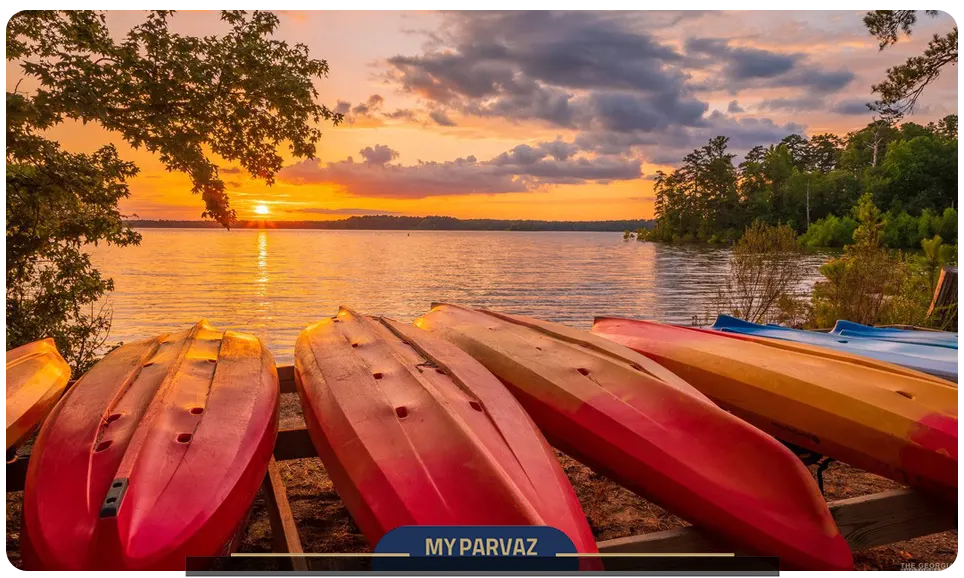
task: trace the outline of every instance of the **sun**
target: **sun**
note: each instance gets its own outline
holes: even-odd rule
[[[254,207],[254,212],[259,215],[268,215],[270,211],[268,206],[264,204],[259,204]]]

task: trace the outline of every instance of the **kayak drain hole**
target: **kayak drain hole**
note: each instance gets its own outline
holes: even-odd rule
[[[474,410],[479,411],[483,411],[483,409],[480,403],[476,401],[470,401],[469,404]]]
[[[577,371],[581,374],[585,376],[588,376],[590,372],[589,371],[588,369],[584,368],[578,368]]]
[[[380,372],[375,372],[377,373],[373,373],[373,375],[374,379],[379,380],[383,378],[383,374]]]
[[[123,482],[117,481],[119,482],[114,482],[112,485],[113,488],[119,488],[123,486]]]
[[[838,340],[838,343],[845,344],[849,342],[848,340]]]
[[[111,497],[106,499],[105,503],[110,504],[114,503],[117,499],[115,497]]]
[[[407,409],[404,407],[398,407],[394,410],[398,418],[405,418],[407,415]]]
[[[199,415],[203,412],[203,408],[199,407],[195,407],[190,410],[190,413],[195,415]]]
[[[445,375],[445,371],[444,370],[440,368],[437,368],[435,369],[436,373],[440,374]]]
[[[112,442],[112,440],[107,440],[100,442],[95,448],[95,452],[101,452],[107,449],[111,446]]]
[[[106,420],[107,424],[115,421],[121,417],[121,413],[113,413],[108,416]]]
[[[182,433],[177,435],[176,440],[179,443],[189,443],[192,439],[192,434],[188,433]]]
[[[913,395],[907,392],[901,391],[897,391],[896,393],[906,398],[910,399],[914,399]]]
[[[356,348],[360,345],[357,343],[351,343],[351,347],[354,348]]]

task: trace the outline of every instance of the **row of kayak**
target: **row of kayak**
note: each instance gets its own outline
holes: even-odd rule
[[[411,325],[342,310],[304,329],[295,345],[295,380],[309,434],[335,487],[361,531],[373,547],[386,532],[403,525],[549,525],[564,531],[583,554],[597,551],[586,517],[549,444],[742,550],[779,556],[789,568],[850,569],[852,556],[807,468],[777,438],[905,483],[949,501],[957,496],[957,388],[953,383],[917,371],[844,352],[788,341],[623,319],[597,319],[591,333],[535,319],[438,304]],[[216,330],[202,322],[189,330],[128,344],[109,353],[65,394],[46,419],[31,454],[24,494],[22,548],[25,567],[39,569],[182,569],[186,555],[216,555],[232,549],[266,470],[277,435],[279,397],[277,373],[272,356],[255,336]],[[57,398],[67,383],[65,367],[52,344],[40,342],[7,353],[8,448],[30,430],[29,418],[11,420],[11,400],[38,399],[36,410],[17,400],[15,413],[44,414],[44,399]],[[583,568],[599,568],[599,558],[583,558]]]

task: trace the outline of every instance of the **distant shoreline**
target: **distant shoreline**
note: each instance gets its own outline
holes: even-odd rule
[[[448,217],[353,216],[345,219],[326,221],[239,220],[230,227],[238,229],[297,229],[320,230],[379,230],[436,231],[559,231],[614,232],[635,231],[642,228],[651,228],[653,221],[644,219],[626,220],[592,221],[503,220],[497,219],[460,219]],[[137,229],[156,228],[183,228],[216,229],[223,228],[218,223],[210,221],[178,220],[150,220],[138,219],[125,221],[126,225]]]

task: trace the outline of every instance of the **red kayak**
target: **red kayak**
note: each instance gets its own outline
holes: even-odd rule
[[[186,556],[215,556],[229,551],[262,482],[276,441],[279,397],[277,372],[271,355],[255,336],[215,330],[203,321],[186,331],[132,343],[112,351],[73,386],[48,417],[34,446],[28,468],[23,505],[23,561],[28,570],[184,570]]]
[[[579,552],[597,553],[595,542],[575,493],[550,447],[515,399],[491,373],[455,346],[408,325],[364,317],[342,308],[334,318],[327,318],[307,328],[298,338],[295,349],[295,377],[309,433],[334,485],[359,528],[373,546],[387,532],[404,525],[548,525],[568,534]],[[593,558],[583,566],[592,568],[599,561]]]
[[[595,335],[553,323],[447,305],[437,305],[414,324],[459,346],[505,382],[552,444],[624,486],[740,548],[780,557],[789,568],[814,569],[852,569],[852,556],[808,470],[783,444],[718,407],[696,389],[651,359]]]

